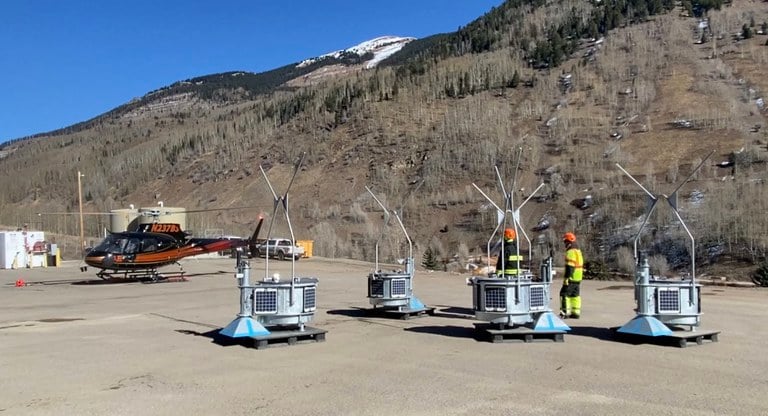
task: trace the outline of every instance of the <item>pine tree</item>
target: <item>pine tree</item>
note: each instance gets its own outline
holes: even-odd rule
[[[446,85],[445,91],[447,96],[451,98],[455,98],[457,94],[456,89],[456,88],[453,82],[451,81],[447,87]]]
[[[551,53],[549,57],[549,61],[550,67],[555,67],[559,66],[562,62],[564,58],[564,43],[562,38],[559,33],[555,31],[550,39],[550,49]]]
[[[520,75],[517,69],[515,72],[514,72],[511,80],[509,86],[512,88],[517,88],[518,84],[519,86],[520,79]]]
[[[752,277],[754,282],[760,286],[768,287],[768,259],[758,266],[757,270],[754,272]]]
[[[431,247],[428,247],[423,255],[423,261],[422,266],[429,270],[436,270],[438,264],[437,257]]]
[[[587,31],[588,33],[588,37],[593,38],[597,38],[599,35],[599,31],[598,26],[595,20],[591,20],[589,24]]]
[[[752,38],[753,34],[751,28],[746,24],[744,24],[742,28],[742,36],[744,39],[748,39]]]

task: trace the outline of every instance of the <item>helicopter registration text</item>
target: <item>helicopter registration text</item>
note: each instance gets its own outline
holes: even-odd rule
[[[163,233],[176,233],[181,231],[181,227],[177,224],[173,224],[153,223],[150,229],[150,232]]]

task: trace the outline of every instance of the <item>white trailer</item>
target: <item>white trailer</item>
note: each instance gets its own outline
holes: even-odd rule
[[[12,232],[0,232],[0,268],[7,269],[27,267],[41,267],[45,265],[46,257],[46,253],[37,253],[33,252],[35,243],[44,241],[44,233],[40,231],[14,231]]]

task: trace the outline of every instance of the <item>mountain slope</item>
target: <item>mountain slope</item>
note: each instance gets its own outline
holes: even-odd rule
[[[388,58],[399,51],[406,45],[416,39],[411,37],[384,36],[363,42],[355,46],[342,50],[336,51],[322,55],[319,57],[307,59],[299,63],[296,67],[304,67],[326,59],[332,59],[336,60],[349,55],[361,57],[363,61],[364,68],[371,69],[378,65],[379,62]],[[367,57],[368,59],[362,58]]]
[[[258,211],[272,215],[272,200],[258,167],[263,166],[280,189],[287,184],[292,165],[304,151],[307,159],[291,191],[291,215],[298,237],[315,239],[315,254],[370,259],[382,218],[364,187],[370,186],[396,206],[405,201],[404,220],[420,254],[428,246],[445,258],[480,254],[496,219],[472,182],[499,201],[493,165],[511,180],[517,148],[524,148],[515,198],[524,198],[543,181],[545,186],[523,210],[522,221],[538,252],[540,242],[556,242],[565,229],[577,232],[588,257],[612,267],[626,267],[626,246],[634,236],[644,206],[643,193],[614,166],[619,163],[655,192],[670,192],[709,151],[716,152],[695,181],[681,188],[681,208],[698,240],[701,267],[724,257],[758,262],[766,253],[768,225],[757,213],[765,209],[765,137],[761,128],[765,120],[755,101],[764,89],[758,68],[765,64],[765,37],[736,40],[730,34],[753,18],[759,23],[768,18],[766,3],[734,2],[730,8],[709,11],[715,41],[698,45],[697,20],[680,16],[680,9],[638,17],[625,1],[620,12],[589,2],[510,1],[457,32],[411,41],[371,71],[340,72],[305,84],[299,83],[320,60],[299,68],[294,64],[275,70],[270,83],[261,78],[253,88],[245,87],[250,75],[217,74],[148,94],[147,100],[108,114],[77,130],[6,145],[0,167],[13,175],[4,179],[0,218],[4,224],[39,221],[29,213],[76,209],[76,170],[83,170],[86,208],[94,211],[157,204],[202,208],[255,205],[258,209],[190,217],[193,229],[219,228],[246,235]],[[664,212],[651,222],[655,238],[648,241],[659,266],[684,267],[685,238]],[[74,234],[76,223],[70,219],[49,216],[41,226]],[[403,240],[395,228],[385,242],[388,254],[402,248]],[[588,196],[594,202],[584,210],[573,206]],[[88,235],[97,236],[100,223],[88,222]],[[409,190],[423,180],[419,193],[403,201]],[[531,229],[544,218],[551,226],[540,232]],[[714,165],[730,158],[728,170]],[[592,22],[600,35],[591,40]],[[362,68],[365,57],[350,63]],[[515,24],[522,15],[526,25]]]

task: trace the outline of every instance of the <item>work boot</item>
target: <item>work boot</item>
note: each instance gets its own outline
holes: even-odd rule
[[[580,319],[580,315],[575,314],[571,314],[570,316],[569,314],[569,318],[574,319]]]
[[[561,311],[559,314],[559,317],[562,319],[568,319],[569,315],[564,312]]]

